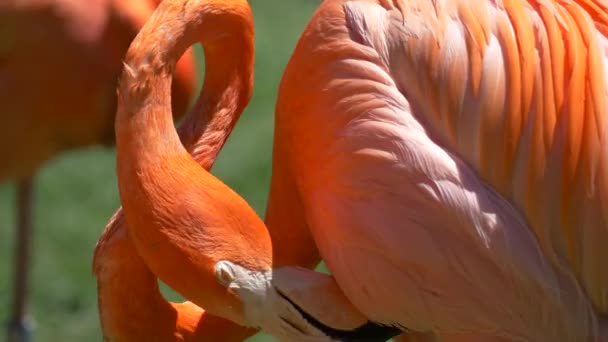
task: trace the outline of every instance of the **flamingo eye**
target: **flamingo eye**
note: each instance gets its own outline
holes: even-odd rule
[[[219,261],[215,266],[215,274],[218,281],[223,286],[227,287],[234,281],[235,277],[233,268],[231,263],[227,261]]]

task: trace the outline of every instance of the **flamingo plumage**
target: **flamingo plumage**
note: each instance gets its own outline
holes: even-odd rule
[[[27,333],[26,308],[30,243],[33,180],[36,173],[48,160],[64,151],[96,144],[112,145],[114,139],[113,126],[116,104],[115,91],[122,58],[131,41],[157,5],[158,1],[139,0],[135,1],[101,0],[83,2],[64,0],[20,0],[0,2],[0,42],[0,104],[2,111],[0,122],[0,182],[17,181],[17,242],[15,254],[13,297],[9,320],[9,340],[21,341]],[[184,114],[188,106],[195,86],[193,54],[187,53],[178,64],[173,85],[173,102],[176,118]]]
[[[603,216],[606,154],[599,148],[604,141],[604,77],[605,7],[601,1],[475,1],[325,0],[304,32],[284,74],[277,103],[272,185],[285,202],[270,198],[267,222],[290,224],[289,218],[304,218],[292,229],[267,228],[285,242],[295,236],[303,238],[303,246],[291,245],[283,260],[312,264],[317,257],[312,239],[346,297],[365,318],[381,324],[428,334],[425,338],[447,340],[596,341],[604,338],[606,285],[602,264],[607,231]],[[262,312],[270,317],[281,309],[269,302],[259,304],[242,285],[268,274],[272,265],[238,259],[250,254],[231,255],[223,239],[192,219],[204,216],[194,208],[169,210],[162,202],[190,203],[192,196],[163,195],[158,189],[180,189],[181,179],[201,178],[179,146],[166,139],[154,148],[185,169],[168,184],[155,180],[152,173],[168,169],[155,153],[134,166],[120,161],[139,150],[124,132],[125,143],[122,157],[119,143],[119,183],[127,217],[135,246],[153,271],[187,298],[221,316],[246,325],[254,323],[273,332],[271,321],[252,321],[247,312]],[[152,108],[137,91],[148,92],[149,69],[133,58],[140,69],[127,68],[133,87],[125,108],[156,109],[167,105],[154,100]],[[213,287],[214,300],[199,294],[213,282],[212,269],[220,281],[238,300]],[[196,245],[202,261],[174,271],[169,266],[189,260],[188,246]],[[148,112],[156,124],[156,136],[172,135],[158,112]],[[144,120],[122,113],[133,125],[123,132],[145,129]],[[298,331],[312,340],[323,340],[323,331],[311,328]],[[241,305],[230,313],[218,306],[236,302]],[[303,338],[294,331],[275,331]],[[279,183],[293,193],[276,190]],[[146,198],[145,204],[137,204],[135,198]],[[225,196],[224,190],[208,197]],[[292,279],[309,275],[292,273]],[[158,215],[152,223],[148,215]]]
[[[275,124],[275,150],[284,151],[276,162],[291,172],[306,221],[320,253],[346,296],[369,320],[426,333],[442,340],[595,341],[605,339],[608,292],[608,274],[604,265],[608,262],[606,209],[608,152],[604,149],[608,132],[606,120],[606,30],[608,7],[604,1],[487,1],[325,0],[304,31],[288,65],[279,90]]]

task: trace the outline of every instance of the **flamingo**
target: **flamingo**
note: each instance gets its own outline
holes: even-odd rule
[[[605,136],[602,108],[603,75],[604,9],[600,2],[442,1],[433,2],[325,0],[302,35],[281,82],[276,114],[274,170],[283,170],[275,177],[296,192],[283,204],[287,214],[273,216],[305,218],[296,228],[307,228],[345,297],[365,318],[380,325],[425,333],[443,340],[485,340],[576,341],[599,340],[605,333],[605,274],[601,268],[606,229],[603,221],[604,171],[605,154],[598,148]],[[167,53],[141,50],[128,56],[121,86],[117,126],[119,187],[131,239],[149,268],[184,296],[213,313],[240,324],[258,326],[278,335],[322,341],[328,329],[307,326],[301,319],[319,303],[296,304],[273,285],[276,274],[255,250],[263,230],[243,229],[233,215],[245,205],[201,170],[185,151],[167,121],[167,99],[159,100],[157,89],[167,89]],[[238,91],[229,91],[235,109],[220,120],[225,127],[212,129],[221,145],[239,111]],[[177,33],[201,35],[203,42],[219,43],[210,26],[198,31],[184,23]],[[289,255],[306,263],[317,257],[307,241]],[[213,216],[195,204],[201,198],[225,199],[213,204]],[[314,273],[302,270],[291,274],[289,282],[304,284]],[[297,309],[288,326],[277,324],[285,307]],[[172,52],[180,48],[170,31],[161,38]],[[230,73],[223,89],[234,90],[242,81]],[[193,11],[189,17],[204,26],[215,21]],[[238,41],[229,29],[222,37]],[[284,230],[306,238],[306,232]],[[306,328],[290,330],[296,321]],[[238,10],[223,14],[231,18]]]
[[[604,265],[607,231],[603,216],[606,191],[606,153],[598,147],[605,143],[604,101],[604,51],[607,8],[600,1],[473,1],[325,0],[302,35],[282,79],[276,110],[274,159],[273,178],[295,191],[286,203],[276,202],[272,210],[287,210],[278,216],[304,218],[296,227],[306,226],[342,292],[361,314],[373,322],[428,334],[442,340],[595,341],[606,338],[607,290]],[[194,209],[177,211],[195,223],[174,222],[153,198],[172,203],[189,203],[192,197],[174,193],[163,197],[145,182],[152,176],[143,172],[146,164],[126,165],[128,151],[119,151],[119,184],[133,241],[141,255],[161,279],[175,279],[171,285],[198,305],[206,304],[201,291],[213,281],[213,268],[221,282],[243,299],[245,313],[280,311],[271,301],[261,303],[247,298],[246,284],[258,284],[267,270],[230,254],[211,232],[196,226]],[[207,263],[179,271],[189,274],[176,281],[169,264],[183,264],[189,253],[179,253],[183,241],[196,246]],[[307,241],[293,256],[313,260],[315,255]],[[124,90],[126,103],[142,101],[143,96]],[[219,314],[242,323],[238,310]],[[146,80],[145,72],[131,68],[127,75]],[[162,189],[180,189],[176,184],[156,183]],[[148,199],[138,209],[135,198]],[[146,166],[161,163],[151,157]],[[269,321],[260,324],[273,330]],[[296,228],[294,234],[307,237]]]
[[[25,312],[28,282],[27,275],[30,256],[30,242],[33,181],[36,172],[51,158],[64,151],[95,144],[113,144],[113,131],[116,79],[121,67],[121,59],[131,41],[159,2],[155,0],[123,1],[100,0],[83,2],[63,0],[0,1],[0,42],[0,102],[3,113],[0,120],[0,182],[17,181],[17,242],[15,254],[13,297],[9,328],[10,340],[24,340],[29,330]],[[195,83],[193,54],[188,53],[179,61],[173,86],[173,101],[176,118],[187,109]]]
[[[125,310],[142,310],[141,303],[147,300],[132,292],[128,298],[119,286],[103,283],[117,280],[102,275],[106,271],[116,275],[123,256],[104,251],[108,235],[123,234],[124,243],[131,241],[144,266],[178,292],[205,310],[204,314],[227,319],[244,327],[263,328],[279,337],[295,341],[304,336],[324,342],[328,336],[354,338],[370,341],[383,340],[397,333],[397,329],[378,326],[359,313],[343,295],[330,276],[295,267],[273,267],[271,241],[267,228],[247,203],[208,171],[250,98],[253,84],[253,25],[250,7],[246,0],[165,0],[159,7],[134,40],[125,57],[125,66],[118,87],[118,107],[116,120],[117,170],[122,207],[115,215],[97,249],[96,260],[104,259],[97,268],[102,325],[107,336],[128,328],[111,322],[126,316],[110,313]],[[170,77],[177,59],[195,41],[204,46],[207,73],[199,100],[178,135],[170,120],[169,93]],[[132,322],[142,328],[154,322],[171,325],[175,330],[175,314],[180,315],[180,309],[172,309],[169,319],[157,312],[157,305],[168,306],[157,301],[150,308],[152,315],[136,315]],[[301,256],[284,253],[285,260]],[[315,255],[308,250],[303,255]]]
[[[608,7],[605,1],[445,0],[441,1],[391,0],[325,0],[304,30],[281,81],[275,117],[275,162],[290,173],[301,208],[288,206],[285,215],[301,210],[321,256],[343,292],[355,307],[372,321],[422,332],[440,340],[545,341],[605,341],[608,310],[608,227],[607,223],[608,167],[606,107],[606,74]]]

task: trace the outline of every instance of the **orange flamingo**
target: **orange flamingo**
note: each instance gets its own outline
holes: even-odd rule
[[[605,111],[608,7],[603,1],[369,0],[326,0],[314,15],[299,42],[282,79],[276,108],[275,149],[283,152],[275,162],[290,171],[308,225],[320,253],[346,296],[368,319],[428,333],[442,340],[605,341],[608,309],[607,230],[608,154],[604,148],[608,134]]]
[[[282,80],[277,107],[274,150],[276,177],[295,193],[285,203],[276,202],[269,212],[283,206],[288,213],[274,216],[304,218],[297,227],[307,226],[342,291],[361,313],[373,321],[415,330],[443,340],[470,340],[595,341],[605,338],[608,290],[604,268],[608,232],[603,214],[608,185],[605,174],[608,155],[600,147],[606,142],[604,61],[607,10],[600,1],[474,1],[326,0],[315,14],[299,42]],[[214,267],[223,285],[237,292],[246,313],[280,311],[271,301],[261,303],[248,285],[264,288],[262,279],[268,267],[247,261],[225,249],[239,249],[199,221],[204,215],[190,204],[197,195],[183,189],[197,172],[180,148],[164,139],[156,152],[132,166],[125,162],[139,149],[130,132],[147,127],[137,115],[146,101],[147,83],[161,82],[140,65],[143,56],[134,55],[126,77],[132,79],[131,89],[122,88],[123,145],[119,142],[119,184],[133,243],[154,272],[200,306],[209,302],[214,311],[237,322],[252,323],[251,315],[242,316],[240,307],[224,313],[218,306],[235,302],[218,288],[214,299],[205,298]],[[314,249],[307,242],[290,255],[295,259],[315,259]],[[155,115],[155,133],[166,137],[172,133]],[[195,263],[187,249],[201,252]],[[272,331],[272,321],[256,322]],[[148,112],[160,116],[162,111],[148,106]],[[169,265],[191,263],[176,271]]]
[[[246,1],[210,0],[168,0],[163,2],[135,39],[126,55],[125,68],[119,84],[116,132],[119,186],[123,208],[115,217],[125,216],[130,240],[134,242],[137,252],[152,272],[181,294],[205,309],[206,313],[225,318],[244,326],[261,327],[278,336],[290,340],[306,337],[321,341],[327,340],[327,336],[354,336],[365,340],[394,335],[398,330],[369,323],[344,297],[330,276],[290,267],[272,269],[272,248],[266,227],[244,200],[207,172],[250,98],[252,88],[253,60],[253,25],[249,6]],[[182,126],[183,146],[171,122],[168,93],[174,62],[188,46],[197,41],[201,42],[205,51],[208,71],[200,98],[187,123]],[[120,300],[101,300],[99,305],[111,310],[119,310]],[[142,316],[142,326],[165,318],[156,317],[145,320]],[[101,307],[102,321],[111,319]],[[114,286],[106,295],[113,296],[112,291],[122,291]],[[342,311],[332,312],[328,307],[340,307]]]
[[[129,1],[100,0],[83,2],[63,0],[0,1],[0,42],[0,103],[2,107],[0,142],[0,181],[18,180],[18,217],[13,290],[13,303],[10,319],[10,339],[21,340],[26,333],[25,308],[30,247],[32,192],[34,173],[49,159],[63,151],[94,144],[113,144],[113,124],[116,106],[115,93],[117,77],[121,67],[121,59],[133,38],[152,12],[158,1],[149,0]],[[174,113],[182,115],[188,107],[195,83],[193,54],[187,53],[178,63],[173,90]]]

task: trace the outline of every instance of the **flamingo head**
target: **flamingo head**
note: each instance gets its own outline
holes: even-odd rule
[[[329,275],[298,267],[283,267],[263,272],[252,271],[229,261],[223,260],[216,263],[215,272],[218,283],[233,292],[239,299],[242,309],[242,315],[237,323],[248,326],[262,329],[280,339],[286,341],[373,341],[386,340],[401,333],[399,329],[381,325],[368,321],[348,300],[340,290],[333,278]]]

